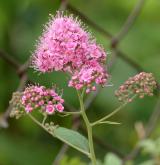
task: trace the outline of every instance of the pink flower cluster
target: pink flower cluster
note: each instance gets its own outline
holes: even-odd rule
[[[68,17],[63,15],[63,13],[58,12],[57,16],[51,18],[39,40],[36,50],[33,56],[32,64],[34,68],[42,72],[49,72],[54,70],[57,71],[62,71],[69,72],[72,78],[69,85],[78,89],[77,85],[81,83],[82,87],[86,85],[86,81],[81,77],[86,74],[90,76],[91,82],[99,78],[95,75],[100,75],[101,83],[98,82],[97,84],[105,84],[107,76],[105,70],[103,66],[106,60],[106,54],[102,47],[96,44],[95,40],[91,36],[90,34],[83,29],[82,24],[71,16]],[[76,81],[80,80],[82,82],[76,83],[71,81],[77,76]],[[95,62],[94,66],[92,66],[93,61]],[[91,76],[96,76],[94,78]]]
[[[25,108],[25,111],[28,113],[33,111],[33,110],[38,108],[39,109],[43,111],[41,112],[46,112],[48,114],[53,114],[55,111],[62,112],[64,109],[63,105],[64,101],[55,91],[54,89],[47,89],[43,86],[34,85],[36,86],[31,86],[27,87],[23,93],[22,98],[21,97],[22,104]]]
[[[103,86],[106,82],[108,78],[108,75],[105,70],[98,62],[94,61],[90,61],[88,65],[83,65],[80,71],[76,71],[69,82],[69,86],[75,87],[78,91],[79,90],[85,86],[86,88],[87,86],[86,93],[89,93],[90,91],[94,91],[96,90],[96,86],[95,88],[94,83],[99,84]]]

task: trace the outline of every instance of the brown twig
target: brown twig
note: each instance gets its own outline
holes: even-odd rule
[[[12,109],[12,107],[10,104],[7,109],[0,117],[0,128],[7,128],[8,126],[8,121],[7,121],[9,116]],[[23,74],[20,80],[19,86],[18,87],[16,91],[22,91],[24,88],[28,79],[27,74]]]
[[[9,64],[11,65],[9,66],[12,66],[16,71],[18,76],[21,78],[21,75],[22,77],[24,73],[25,74],[30,62],[30,60],[28,60],[23,64],[21,64],[10,55],[9,55],[5,52],[1,50],[0,51],[0,57]]]
[[[119,57],[124,61],[131,66],[138,72],[144,71],[144,69],[137,63],[130,58],[123,52],[117,48],[115,49]]]
[[[66,144],[62,144],[61,148],[60,149],[53,162],[52,165],[60,165],[60,162],[65,154],[69,148],[70,147]]]
[[[116,47],[120,40],[121,40],[126,36],[128,32],[131,28],[133,25],[135,21],[139,15],[142,9],[142,8],[144,5],[145,0],[138,0],[137,4],[135,6],[131,12],[130,13],[130,14],[126,20],[120,31],[119,30],[118,34],[113,37],[111,43],[112,47]]]
[[[60,3],[59,11],[65,11],[67,7],[68,3],[68,0],[61,0],[61,5]]]
[[[16,72],[20,79],[20,82],[18,87],[16,91],[22,91],[26,84],[28,80],[28,77],[26,72],[29,65],[29,60],[27,61],[23,64],[22,65],[9,55],[5,52],[1,50],[0,51],[0,57],[2,58],[16,70]],[[11,109],[12,111],[12,107],[13,106],[9,105],[5,112],[0,116],[0,126],[1,128],[5,128],[8,127],[8,121],[7,121],[10,114]]]
[[[9,64],[14,68],[17,70],[20,66],[20,65],[15,59],[10,56],[5,52],[2,50],[0,50],[0,57],[2,58]]]
[[[155,127],[160,116],[160,101],[160,97],[158,98],[159,100],[157,101],[157,105],[156,103],[155,109],[152,114],[150,118],[146,127],[146,132],[145,130],[146,134],[146,137],[150,136],[152,132]]]
[[[70,4],[68,4],[67,9],[74,14],[79,16],[80,18],[81,19],[89,25],[93,27],[94,29],[107,38],[110,39],[111,43],[112,41],[113,35],[109,32],[106,30],[105,30],[95,23],[85,15]],[[113,46],[115,45],[111,44],[111,48],[114,49],[115,52],[117,56],[126,62],[130,65],[136,70],[138,71],[138,72],[143,70],[141,66],[133,60],[128,57],[127,55],[120,50]]]
[[[141,140],[143,140],[149,137],[153,131],[156,126],[158,119],[159,121],[160,115],[160,95],[158,99],[158,100],[151,116],[149,119],[148,123],[146,124],[145,131],[145,135],[143,139]],[[141,148],[140,147],[138,144],[139,144],[139,140],[135,146],[135,147],[124,159],[124,165],[127,160],[132,160],[137,156],[140,151]]]
[[[98,25],[85,15],[77,9],[70,4],[68,4],[67,7],[68,10],[74,14],[78,16],[80,16],[78,17],[84,21],[82,22],[85,22],[89,25],[93,27],[95,30],[99,32],[106,37],[111,39],[112,38],[112,34],[109,32],[105,30]]]
[[[20,77],[24,75],[25,73],[26,75],[27,70],[30,65],[30,59],[29,59],[17,69],[17,73]]]

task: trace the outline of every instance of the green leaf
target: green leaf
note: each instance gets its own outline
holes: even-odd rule
[[[88,140],[83,136],[79,133],[75,131],[62,127],[59,127],[55,129],[54,132],[54,136],[59,139],[65,143],[66,143],[72,147],[87,155],[89,155],[89,149]]]
[[[105,156],[104,165],[122,165],[122,160],[116,156],[116,155],[112,153],[109,153]]]

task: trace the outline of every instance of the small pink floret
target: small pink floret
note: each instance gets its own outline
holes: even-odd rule
[[[48,114],[52,114],[56,111],[55,110],[53,105],[47,105],[46,107],[46,111]]]
[[[25,109],[27,113],[31,112],[33,110],[38,108],[39,109],[48,114],[53,114],[55,110],[59,111],[59,112],[63,111],[64,108],[62,104],[64,103],[64,100],[52,89],[47,89],[43,86],[42,86],[34,85],[36,86],[31,86],[27,87],[23,93],[21,100],[21,102]],[[57,106],[57,108],[54,107]]]
[[[58,104],[55,106],[58,111],[61,112],[65,109],[64,108],[63,105],[59,103],[60,104]]]
[[[25,109],[27,113],[32,112],[33,108],[32,107],[28,105],[28,107],[27,105]]]

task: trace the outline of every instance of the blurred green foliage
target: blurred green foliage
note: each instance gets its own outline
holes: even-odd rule
[[[61,165],[67,165],[65,164],[73,165],[77,165],[75,164],[80,165],[87,165],[81,161],[78,157],[75,157],[70,159],[66,156],[64,156],[62,160],[60,162]]]
[[[35,47],[34,46],[43,29],[43,25],[48,19],[49,13],[55,14],[59,7],[60,3],[58,0],[0,0],[0,48],[8,53],[18,61],[24,63],[30,56]],[[54,139],[41,130],[27,118],[22,118],[21,120],[9,119],[10,128],[0,130],[0,165],[37,165],[51,164],[62,144],[59,140]],[[119,47],[132,59],[144,68],[147,72],[153,72],[158,81],[160,81],[160,9],[160,0],[147,0],[141,13],[126,37],[120,43]],[[129,105],[115,117],[115,121],[122,122],[121,126],[108,126],[98,127],[94,134],[100,138],[105,142],[111,144],[123,153],[128,153],[133,147],[137,140],[137,136],[134,129],[134,123],[137,121],[147,122],[154,108],[157,98],[155,97],[147,97],[142,100],[137,100]],[[71,0],[68,2],[81,11],[100,26],[115,35],[121,28],[131,10],[137,1],[121,0]],[[95,120],[116,108],[119,104],[114,95],[114,90],[124,81],[130,76],[134,75],[137,71],[118,58],[115,63],[110,73],[111,74],[113,86],[104,88],[98,96],[95,101],[89,109],[88,114],[91,121]],[[19,80],[15,70],[2,59],[0,59],[0,113],[5,111],[11,98],[12,92],[16,90]],[[29,78],[34,82],[49,86],[56,83],[59,87],[64,89],[64,99],[71,104],[78,107],[77,97],[75,91],[67,86],[68,77],[62,73],[38,74],[29,69]],[[110,41],[91,27],[88,28],[96,37],[98,42],[104,45],[105,49],[110,52],[108,59],[108,64],[112,57],[112,52],[109,48]],[[58,117],[53,117],[54,121],[64,126],[71,127],[71,118],[67,117],[62,119]],[[107,150],[95,145],[98,158],[103,160]],[[71,148],[66,154],[73,156],[79,156],[82,160],[87,161],[81,154]],[[159,124],[154,132],[153,136],[157,136],[160,128]],[[76,159],[67,164],[71,165],[78,161]]]

